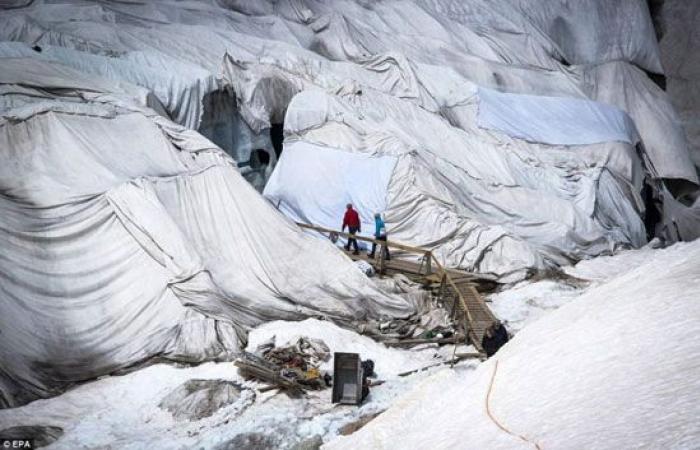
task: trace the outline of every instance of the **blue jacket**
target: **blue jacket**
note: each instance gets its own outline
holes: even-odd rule
[[[375,237],[378,238],[383,234],[386,234],[386,231],[384,221],[383,221],[380,216],[379,218],[375,218]]]

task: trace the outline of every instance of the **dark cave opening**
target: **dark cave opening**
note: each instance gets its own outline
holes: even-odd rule
[[[277,123],[275,124],[271,124],[270,131],[270,138],[277,158],[278,160],[283,150],[284,130],[284,123]]]
[[[644,225],[646,230],[647,240],[650,241],[655,237],[657,224],[662,221],[662,205],[659,197],[657,188],[654,187],[651,180],[647,179],[644,183],[641,194],[641,196],[645,206]]]
[[[250,159],[250,167],[255,170],[264,170],[270,163],[270,153],[263,149],[256,149],[251,152]]]

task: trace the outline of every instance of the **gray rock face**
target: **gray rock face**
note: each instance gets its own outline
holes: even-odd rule
[[[35,425],[36,426],[16,426],[0,430],[0,437],[7,439],[22,439],[29,438],[34,439],[35,448],[44,447],[58,440],[63,434],[63,429],[59,427]]]
[[[244,389],[239,385],[233,382],[225,380],[203,380],[193,379],[186,382],[165,397],[158,406],[170,412],[176,420],[198,420],[211,416],[221,408],[233,404],[239,400]]]

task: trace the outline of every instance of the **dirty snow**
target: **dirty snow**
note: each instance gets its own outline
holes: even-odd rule
[[[369,399],[360,407],[335,405],[330,402],[331,389],[311,393],[303,398],[293,399],[273,391],[265,393],[244,392],[245,406],[239,402],[222,408],[210,417],[192,422],[175,420],[170,413],[159,408],[158,403],[189,379],[218,379],[234,381],[248,388],[260,387],[265,384],[242,380],[232,362],[202,364],[196,367],[179,368],[162,364],[154,365],[123,376],[112,376],[79,386],[57,397],[36,401],[19,408],[0,410],[0,429],[18,425],[38,424],[60,426],[66,433],[48,449],[88,448],[117,446],[121,449],[157,448],[162,449],[201,448],[215,448],[244,433],[262,433],[272,437],[275,447],[286,448],[300,441],[318,435],[328,439],[338,433],[339,428],[364,416],[387,409],[397,396],[411,388],[415,382],[447,367],[437,367],[405,377],[397,377],[398,373],[430,365],[451,357],[453,346],[425,348],[417,351],[393,349],[328,322],[310,319],[302,322],[270,322],[251,332],[248,349],[252,350],[274,334],[279,345],[303,335],[324,340],[332,352],[341,351],[359,352],[363,359],[371,358],[375,361],[378,379],[386,380],[385,384],[372,388]],[[470,370],[477,362],[461,363],[461,370]],[[331,360],[321,368],[333,370]]]

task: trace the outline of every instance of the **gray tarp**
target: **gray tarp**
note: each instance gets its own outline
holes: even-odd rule
[[[61,391],[75,382],[95,377],[154,358],[191,362],[232,357],[247,329],[268,320],[322,317],[347,323],[368,317],[406,316],[417,309],[408,301],[381,291],[328,242],[308,237],[264,200],[238,173],[234,162],[206,139],[143,108],[127,98],[105,94],[108,84],[88,80],[73,70],[29,59],[1,59],[0,90],[0,307],[0,406],[16,405]]]
[[[269,2],[255,0],[180,2],[166,1],[89,3],[78,0],[36,1],[26,8],[6,9],[0,18],[0,41],[15,41],[46,48],[48,53],[36,57],[53,59],[92,74],[148,87],[177,122],[196,128],[203,112],[201,100],[220,85],[212,80],[221,76],[225,53],[230,54],[244,73],[239,76],[254,80],[269,65],[298,70],[306,81],[332,89],[350,79],[419,103],[428,110],[442,113],[458,105],[462,95],[454,87],[465,79],[482,86],[508,92],[588,98],[603,101],[624,110],[633,118],[647,148],[651,153],[660,176],[697,180],[697,174],[679,167],[689,161],[685,143],[675,137],[679,124],[663,93],[637,79],[636,67],[658,73],[662,71],[653,27],[645,0],[610,2],[605,0],[549,1],[535,4],[525,0],[428,0],[376,2],[371,5],[351,0],[341,0],[328,3],[305,0]],[[291,97],[290,82],[276,82],[269,76],[266,83],[274,85],[277,95],[267,94],[261,85],[256,95],[241,88],[240,77],[225,80],[234,86],[244,113],[256,102],[282,103],[281,113]],[[256,131],[270,125],[270,115],[247,114],[246,121]],[[615,95],[623,84],[625,95]],[[669,133],[674,136],[669,143],[663,139]]]
[[[654,30],[644,1],[607,2],[599,0],[531,2],[506,0],[488,1],[425,0],[366,3],[347,0],[328,3],[308,1],[169,2],[95,3],[65,0],[56,2],[37,1],[27,8],[7,10],[0,19],[0,38],[11,42],[0,45],[1,52],[60,62],[93,77],[110,78],[125,89],[137,84],[148,89],[147,102],[187,127],[198,127],[245,162],[258,145],[270,155],[270,166],[277,160],[267,133],[271,124],[295,121],[302,103],[306,115],[328,114],[324,96],[313,97],[319,104],[298,101],[289,109],[295,94],[317,90],[351,100],[348,106],[358,120],[340,129],[344,117],[324,116],[314,120],[324,131],[286,129],[287,141],[371,154],[412,154],[397,162],[397,172],[415,177],[391,180],[387,198],[379,200],[391,210],[393,197],[405,206],[410,198],[427,209],[389,217],[393,235],[412,244],[433,246],[446,264],[504,276],[603,253],[619,245],[638,245],[644,240],[640,217],[644,209],[638,196],[643,173],[629,144],[635,142],[623,111],[632,119],[655,176],[698,182],[677,117],[666,96],[643,71],[661,72]],[[490,97],[530,103],[526,116],[503,124],[512,105],[493,109],[490,132],[474,127],[488,112],[475,108],[476,93],[499,91]],[[409,127],[400,124],[416,110],[445,131],[439,135],[415,122]],[[383,116],[368,126],[362,122],[365,108],[382,110]],[[235,92],[237,106],[215,101],[229,87]],[[308,204],[297,207],[293,217],[313,216],[303,210],[323,200],[306,196]],[[377,97],[388,94],[398,100],[388,108]],[[259,185],[272,168],[268,166],[254,181]],[[568,107],[577,103],[597,106],[587,109]],[[444,162],[432,155],[450,153]],[[434,148],[443,138],[448,149]],[[41,53],[28,49],[39,44]]]

